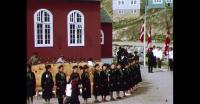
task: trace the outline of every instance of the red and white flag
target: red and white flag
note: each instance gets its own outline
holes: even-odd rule
[[[140,29],[140,38],[139,38],[142,43],[144,39],[144,23],[143,23]]]
[[[152,40],[151,39],[151,25],[148,32],[148,33],[147,37],[148,35],[147,39],[147,50],[149,51],[151,44]]]
[[[168,54],[170,42],[170,33],[169,28],[166,35],[165,43],[165,47],[164,52],[165,56]]]

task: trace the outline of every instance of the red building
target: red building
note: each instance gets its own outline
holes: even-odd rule
[[[112,57],[112,21],[105,10],[100,8],[100,0],[28,0],[27,3],[27,58],[32,57],[33,53],[37,52],[41,58],[42,62],[45,62],[45,60],[51,61],[56,59],[62,55],[66,58],[86,59],[91,58],[95,60],[100,61],[101,60],[105,62],[107,61],[111,61]]]

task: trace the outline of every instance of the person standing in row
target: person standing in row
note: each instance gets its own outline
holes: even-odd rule
[[[33,104],[33,97],[36,93],[35,89],[36,91],[36,81],[34,73],[31,71],[31,64],[28,64],[27,67],[27,71],[26,78],[27,84],[26,82],[27,86],[27,104]]]
[[[134,89],[135,88],[133,88],[135,84],[134,75],[134,70],[135,60],[134,62],[132,58],[129,63],[130,65],[129,66],[129,70],[130,74],[129,72],[130,77],[129,88],[131,93],[133,93]]]
[[[106,97],[109,93],[108,92],[108,79],[107,66],[105,63],[102,67],[102,71],[100,72],[101,84],[101,89],[102,101],[106,101]]]
[[[72,89],[71,102],[70,100],[71,104],[80,104],[79,98],[78,97],[80,94],[80,86],[81,82],[79,74],[77,71],[78,70],[78,66],[74,65],[76,66],[73,66],[73,71],[71,75],[70,76],[69,83],[73,84],[72,85]]]
[[[135,59],[134,58],[135,62],[135,66],[136,76],[136,81],[135,79],[136,83],[136,88],[139,86],[137,86],[141,81],[142,83],[142,78],[140,68],[139,60]]]
[[[93,80],[93,85],[94,83],[93,88],[93,94],[95,97],[95,101],[93,102],[97,103],[101,101],[98,101],[97,96],[101,95],[101,85],[100,72],[100,66],[101,65],[97,64],[96,63],[95,68],[93,75],[94,75]]]
[[[63,71],[64,69],[63,65],[60,65],[58,68],[58,72],[55,77],[56,85],[56,94],[58,99],[58,103],[61,104],[63,104],[64,96],[66,95],[65,92],[67,82],[66,79],[66,75]]]
[[[87,99],[90,98],[91,98],[91,83],[90,82],[88,68],[90,68],[86,65],[84,65],[83,72],[81,76],[82,84],[82,97],[84,98],[84,102],[87,104]]]
[[[120,63],[116,63],[118,64],[115,66],[117,66],[116,71],[116,87],[115,85],[116,89],[117,99],[121,99],[120,94],[119,96],[120,92],[120,91],[124,90],[122,89],[123,83],[123,79],[122,81],[123,77],[123,74]]]
[[[116,88],[116,78],[115,71],[116,67],[114,63],[110,65],[112,66],[111,67],[109,73],[109,87],[110,95],[110,99],[111,101],[115,100],[113,96],[113,91],[117,90],[116,89],[115,86]]]
[[[49,104],[50,104],[50,99],[51,99],[53,95],[52,91],[54,84],[52,75],[50,71],[51,69],[51,65],[47,65],[45,66],[46,70],[42,75],[41,82],[42,92],[43,90],[42,94],[42,98],[44,98],[46,103]]]
[[[123,82],[123,86],[122,84],[123,88],[122,87],[124,96],[125,98],[128,94],[129,96],[128,92],[129,86],[128,87],[129,81],[130,77],[129,79],[129,75],[128,66],[129,68],[128,64],[125,64],[125,66],[122,70],[123,74],[123,80],[122,78]]]

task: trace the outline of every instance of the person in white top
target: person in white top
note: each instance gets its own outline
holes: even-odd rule
[[[169,66],[171,71],[173,71],[173,49],[171,47],[169,53],[168,59],[169,57]]]
[[[156,55],[158,68],[161,68],[162,61],[162,57],[163,53],[160,47],[158,47],[157,54]]]
[[[156,61],[157,57],[157,53],[158,51],[156,47],[155,46],[154,44],[153,49],[154,50],[152,50],[154,58],[153,59],[153,65],[155,69],[157,66],[157,62]]]
[[[61,57],[58,58],[56,62],[57,63],[63,63],[61,64],[65,63],[64,56],[62,54]]]

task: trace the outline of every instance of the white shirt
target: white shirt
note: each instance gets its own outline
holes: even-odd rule
[[[169,59],[173,59],[173,51],[169,51]]]
[[[162,59],[162,55],[163,55],[161,50],[158,50],[156,56],[156,58],[158,58]]]
[[[153,54],[153,55],[157,57],[157,54],[158,50],[156,48],[152,50]]]

